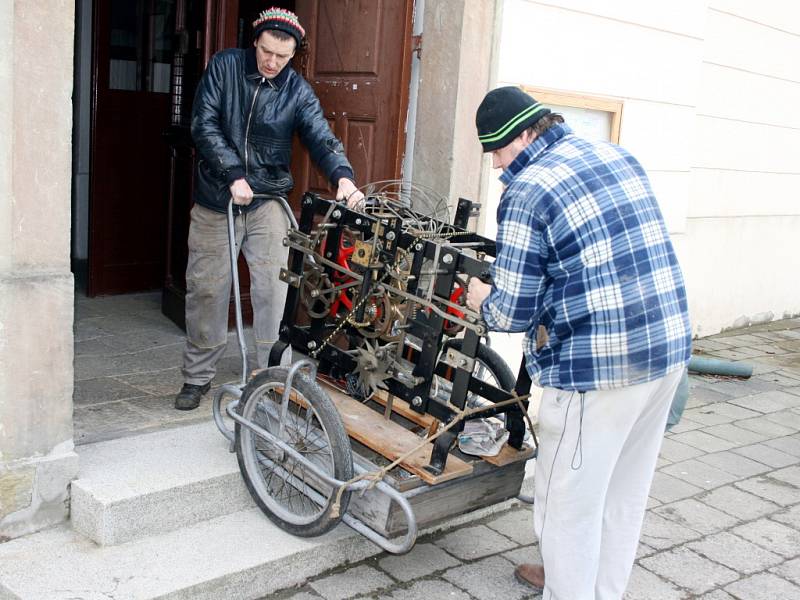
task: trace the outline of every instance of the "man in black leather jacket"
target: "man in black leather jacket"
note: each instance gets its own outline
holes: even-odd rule
[[[265,367],[271,346],[276,342],[287,288],[278,278],[280,267],[286,265],[287,250],[282,243],[289,221],[276,197],[285,198],[293,186],[290,168],[292,137],[296,131],[315,163],[337,189],[337,197],[353,206],[364,197],[354,184],[352,168],[344,154],[341,142],[333,135],[316,96],[309,84],[287,64],[306,35],[295,14],[284,9],[266,9],[254,23],[254,43],[252,48],[222,50],[211,59],[199,85],[193,107],[191,130],[197,150],[198,167],[189,235],[189,257],[187,269],[186,321],[187,335],[183,369],[185,383],[175,399],[175,408],[188,411],[198,406],[216,372],[216,364],[225,352],[231,275],[229,261],[226,212],[229,201],[234,203],[236,237],[250,268],[255,340],[259,366]]]

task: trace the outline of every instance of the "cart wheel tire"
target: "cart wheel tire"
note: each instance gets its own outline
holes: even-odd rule
[[[476,355],[477,360],[484,364],[497,382],[500,388],[506,391],[512,391],[516,384],[516,377],[513,372],[505,361],[498,353],[488,346],[483,343],[479,343]],[[453,348],[454,350],[461,351],[463,346],[463,339],[449,339],[444,346],[444,352],[448,348]]]
[[[282,435],[279,435],[282,396],[289,369],[284,367],[271,367],[257,374],[247,385],[241,397],[242,416],[258,425],[302,454],[330,476],[340,481],[347,481],[353,477],[353,461],[350,443],[340,416],[332,401],[322,388],[301,372],[296,373],[292,382],[293,393],[301,402],[290,400]],[[312,471],[250,428],[237,423],[235,429],[235,445],[239,467],[251,496],[268,518],[287,532],[303,537],[319,536],[333,528],[347,509],[351,492],[341,494],[338,516],[331,513],[339,489],[321,481]]]

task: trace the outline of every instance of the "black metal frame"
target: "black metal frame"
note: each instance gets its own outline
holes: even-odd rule
[[[422,309],[414,311],[405,325],[408,336],[421,342],[418,348],[404,343],[400,354],[414,365],[411,382],[392,376],[384,382],[389,393],[406,401],[418,413],[431,415],[443,423],[449,423],[465,407],[468,392],[497,403],[528,393],[531,383],[523,364],[515,391],[502,390],[472,376],[472,368],[485,327],[481,322],[473,320],[464,327],[464,340],[459,354],[466,359],[463,365],[448,364],[440,360],[447,318],[435,310],[423,310],[433,304],[446,310],[447,306],[440,300],[450,298],[456,284],[456,274],[465,278],[476,277],[486,280],[489,276],[489,263],[477,257],[496,255],[495,241],[467,231],[468,219],[476,213],[477,205],[466,199],[459,200],[453,225],[443,225],[462,245],[453,245],[445,239],[427,239],[402,231],[402,221],[395,217],[378,217],[353,211],[311,193],[306,193],[302,198],[298,237],[308,242],[304,245],[289,237],[285,242],[290,246],[289,267],[281,276],[289,285],[279,340],[271,352],[269,364],[277,364],[288,345],[300,353],[314,355],[319,361],[318,372],[340,379],[356,368],[355,360],[336,345],[323,343],[338,328],[349,341],[349,347],[354,348],[363,336],[353,324],[337,322],[329,317],[311,318],[308,325],[297,325],[304,273],[310,262],[317,261],[317,267],[332,275],[344,229],[359,233],[363,239],[373,241],[373,236],[378,236],[379,257],[367,266],[351,265],[353,280],[361,278],[358,298],[362,298],[381,284],[373,274],[396,261],[399,247],[413,257],[408,285],[405,291],[417,298]],[[510,445],[518,449],[522,447],[525,428],[522,411],[516,404],[482,411],[472,419],[505,413]],[[428,470],[439,475],[444,469],[449,451],[464,425],[463,420],[439,437],[435,442]],[[435,278],[432,302],[419,295],[418,285],[424,261],[434,261]],[[448,404],[430,396],[434,374],[452,381],[452,390]],[[314,244],[323,234],[326,238],[325,255],[319,255]],[[360,304],[353,319],[359,323],[364,317],[364,305]],[[476,256],[462,252],[463,243],[469,243]]]

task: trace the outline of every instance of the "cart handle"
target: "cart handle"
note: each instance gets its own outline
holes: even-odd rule
[[[239,345],[242,364],[241,383],[242,390],[246,385],[248,368],[246,343],[244,337],[240,290],[237,265],[239,250],[236,243],[234,218],[233,209],[234,204],[232,196],[227,208],[227,218],[230,264],[235,304],[235,308],[237,339]]]

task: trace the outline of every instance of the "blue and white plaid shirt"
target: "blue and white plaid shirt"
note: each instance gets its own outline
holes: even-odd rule
[[[592,142],[576,137],[566,124],[554,125],[521,152],[500,178],[506,186],[498,208],[497,256],[492,268],[493,286],[481,309],[490,331],[526,332],[524,348],[530,378],[540,386],[582,391],[630,386],[656,379],[686,364],[691,354],[691,333],[683,278],[660,211],[643,167],[623,149],[610,143]],[[536,350],[536,332],[539,325],[546,327],[549,339],[541,349]]]

